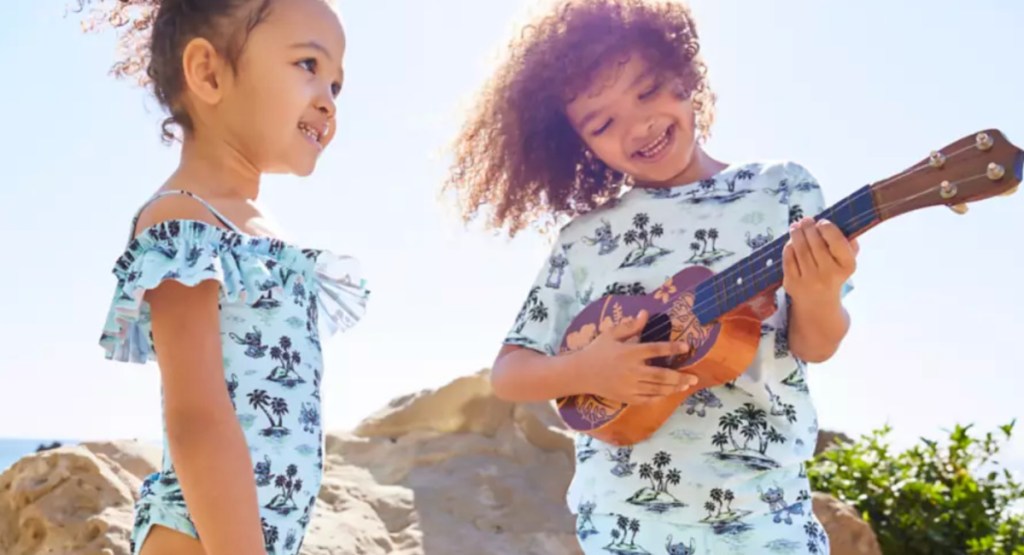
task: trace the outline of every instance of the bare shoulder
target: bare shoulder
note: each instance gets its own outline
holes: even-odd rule
[[[140,213],[135,228],[132,233],[133,237],[138,235],[146,229],[167,221],[180,220],[191,220],[203,222],[215,226],[224,227],[214,214],[198,200],[186,194],[171,194],[156,199],[149,203]]]

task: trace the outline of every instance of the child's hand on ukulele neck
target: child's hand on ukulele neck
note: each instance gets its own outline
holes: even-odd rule
[[[572,353],[581,391],[627,404],[639,404],[682,391],[694,386],[698,380],[696,376],[671,369],[648,365],[648,360],[689,353],[690,349],[688,344],[676,341],[639,343],[629,340],[640,335],[648,319],[647,311],[641,311],[636,318],[625,318],[617,325],[601,333],[585,347]]]
[[[805,218],[790,226],[790,239],[783,249],[783,288],[794,300],[809,306],[839,302],[841,288],[854,272],[859,248],[856,240],[848,240],[836,225],[826,220],[816,222],[810,218]]]

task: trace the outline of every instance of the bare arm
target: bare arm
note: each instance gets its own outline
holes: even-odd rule
[[[219,284],[208,280],[192,288],[170,281],[149,292],[148,299],[151,306],[154,342],[160,368],[164,399],[164,415],[170,453],[190,513],[207,555],[265,554],[253,469],[249,451],[229,397],[224,380],[217,299]]]
[[[164,417],[170,454],[189,511],[207,555],[266,555],[251,457],[225,384],[218,301],[220,284],[210,279],[191,287],[169,279],[148,292],[146,298],[150,305],[154,345],[160,369],[164,403]],[[179,196],[155,202],[142,216],[140,228],[175,217],[198,219],[217,225],[210,213],[192,201]]]
[[[834,355],[848,331],[850,324],[849,314],[837,298],[835,303],[823,303],[813,304],[794,301],[790,310],[789,345],[794,356],[808,362],[818,363],[826,361]]]
[[[641,403],[688,388],[696,384],[697,378],[692,375],[646,364],[649,359],[686,353],[690,349],[687,344],[679,342],[635,343],[626,341],[640,334],[648,318],[644,313],[640,318],[628,320],[601,334],[583,349],[569,353],[552,356],[518,346],[505,345],[501,348],[492,369],[491,380],[495,395],[507,401],[518,402],[544,401],[566,396],[590,393],[627,403]]]
[[[549,356],[533,350],[513,345],[504,345],[499,352],[491,373],[491,380],[495,395],[505,400],[515,402],[527,402],[544,401],[579,393],[579,369],[573,364],[572,355]]]

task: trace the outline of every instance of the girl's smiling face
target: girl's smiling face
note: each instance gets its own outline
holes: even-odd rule
[[[623,58],[617,58],[596,73],[593,83],[566,104],[566,113],[572,126],[593,154],[611,168],[630,176],[639,184],[669,184],[690,166],[696,143],[694,131],[695,121],[693,104],[685,95],[681,80],[660,74],[638,53],[634,52]]]
[[[222,95],[212,111],[227,141],[254,166],[262,172],[307,175],[312,172],[321,153],[330,143],[336,131],[336,99],[341,91],[344,78],[343,58],[346,46],[345,34],[338,14],[323,0],[275,0],[265,21],[253,29],[245,44],[235,72],[226,77]]]

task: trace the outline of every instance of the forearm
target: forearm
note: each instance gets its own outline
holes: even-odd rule
[[[790,308],[788,335],[789,348],[795,357],[808,362],[822,362],[830,358],[837,350],[841,342],[846,335],[850,325],[849,315],[838,298],[833,302],[819,302],[803,303],[793,298]]]
[[[246,555],[265,555],[265,547],[258,505],[253,467],[245,439],[235,415],[228,410],[211,410],[197,411],[187,416],[168,415],[168,442],[174,465],[188,509],[207,555],[237,554]]]
[[[491,373],[491,380],[495,395],[507,401],[518,402],[546,401],[565,396],[579,394],[579,371],[571,354],[565,354],[550,356],[525,348],[518,348],[500,355],[495,363]]]

